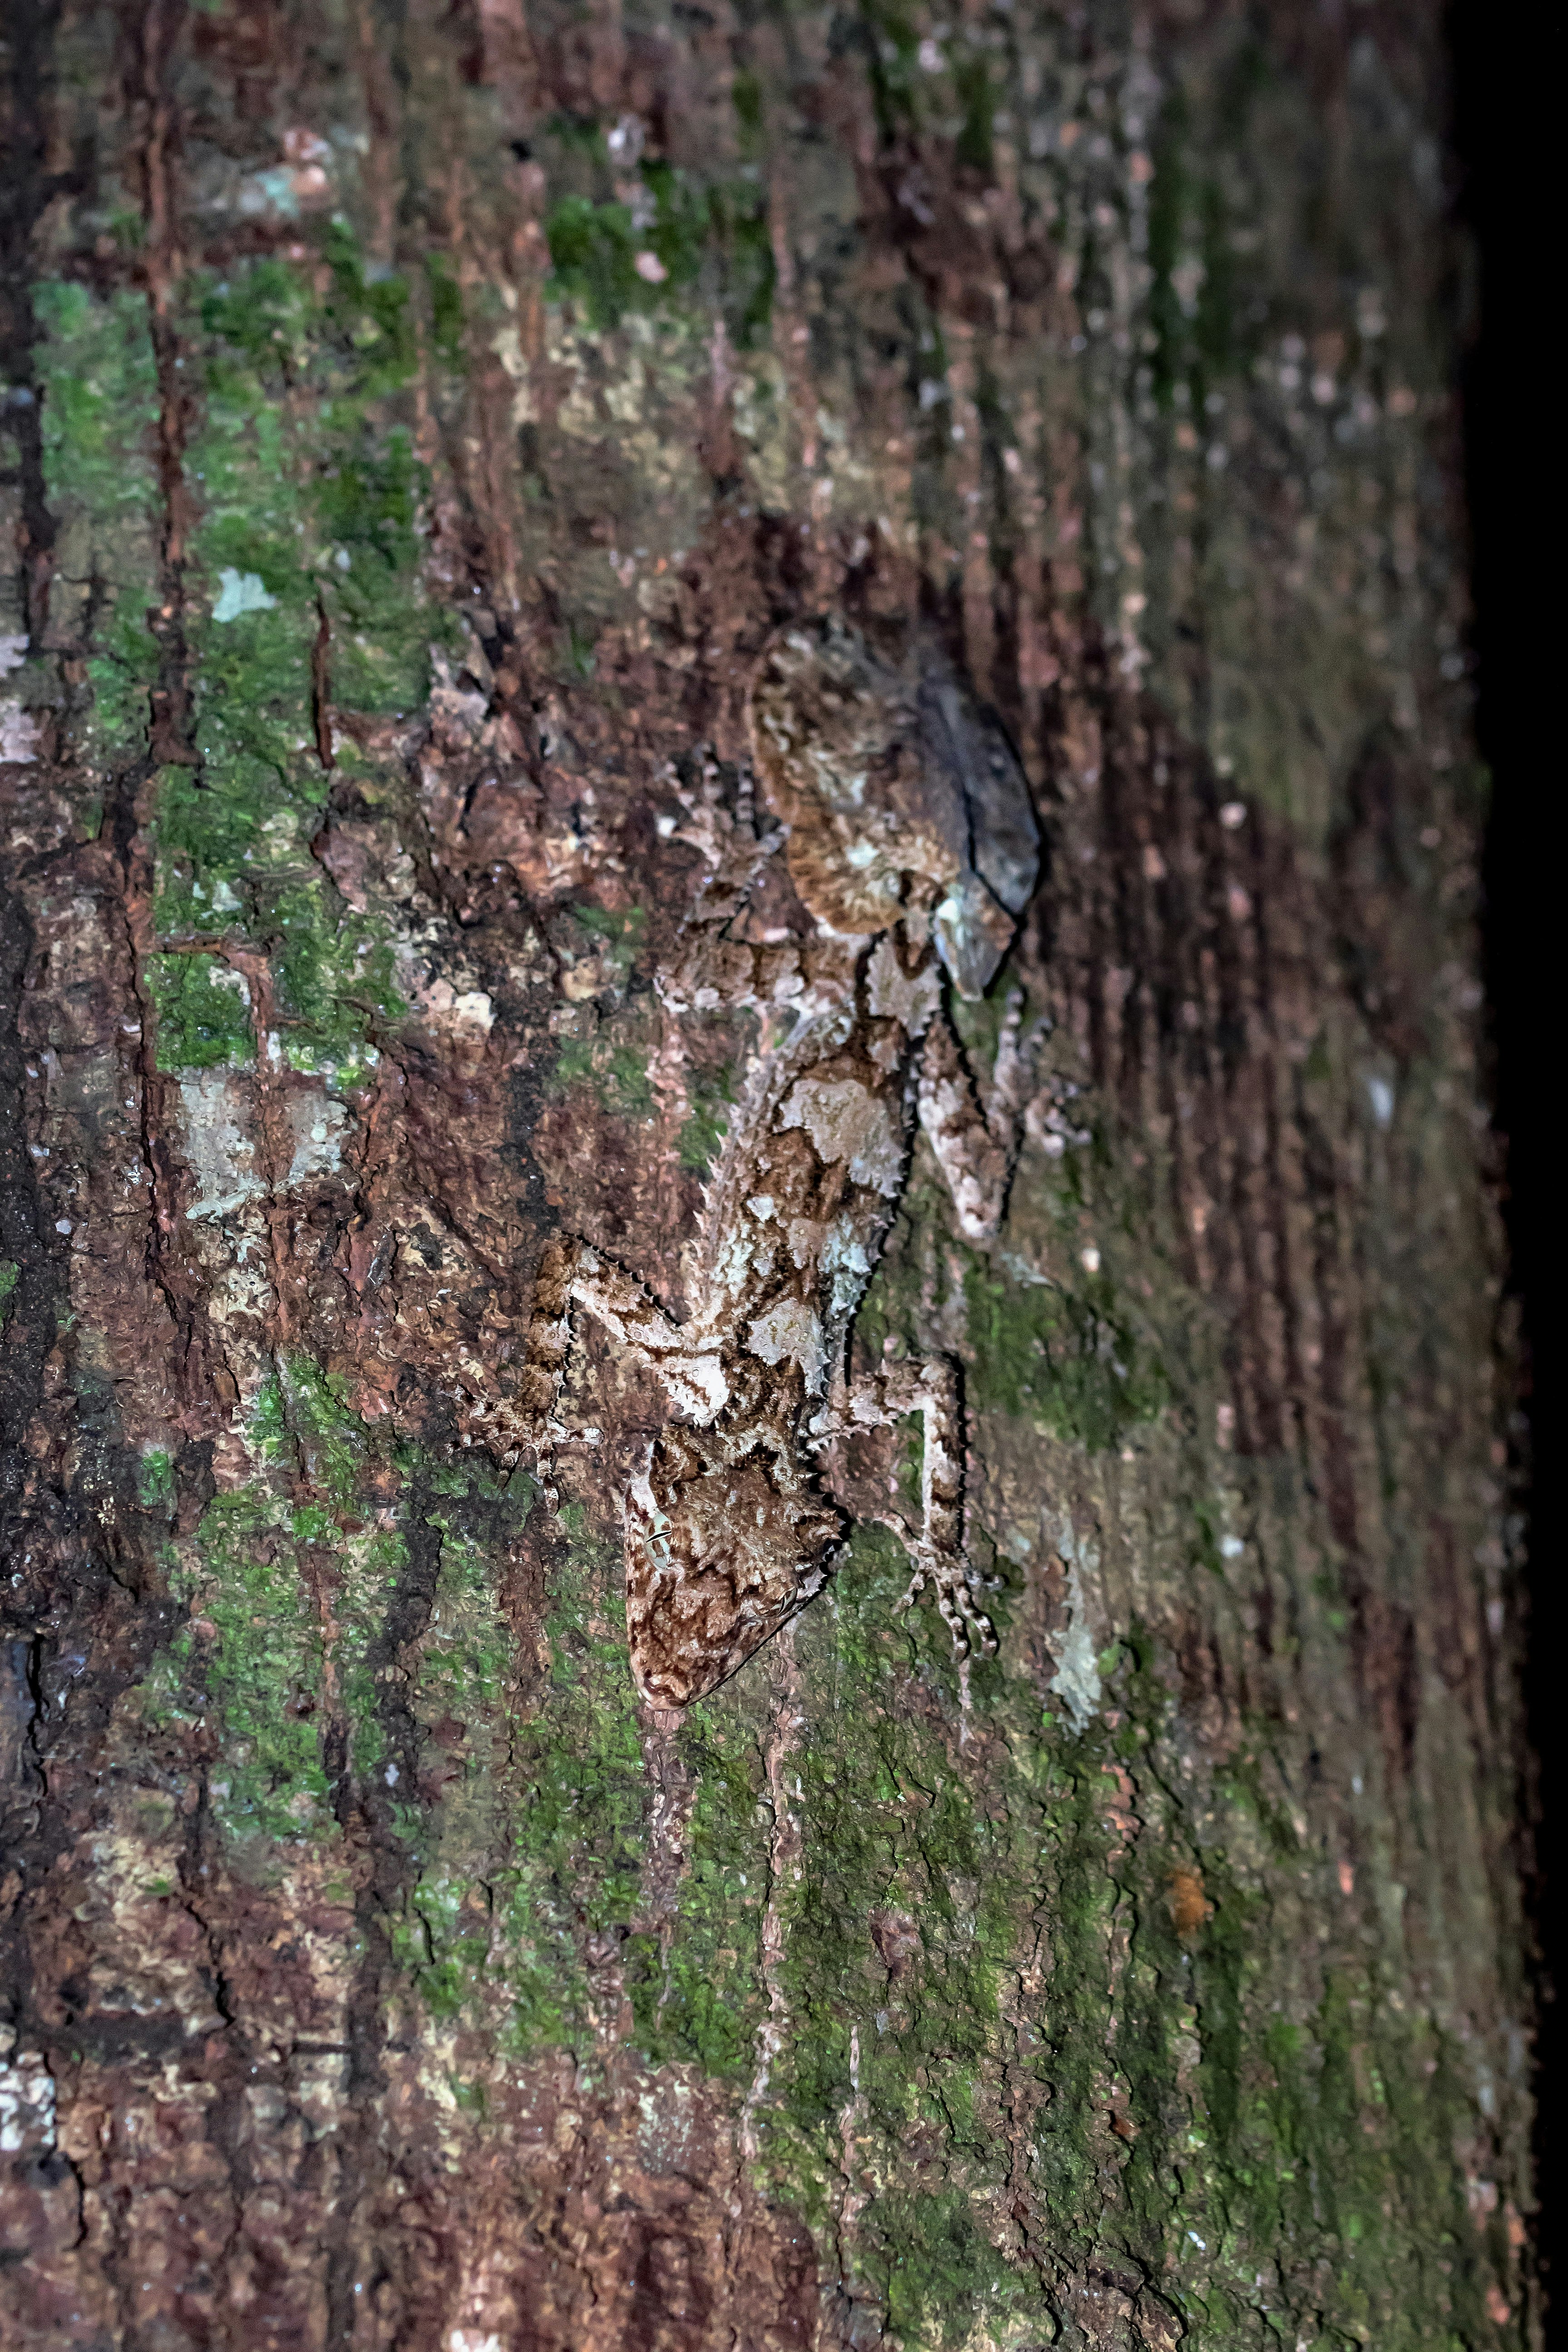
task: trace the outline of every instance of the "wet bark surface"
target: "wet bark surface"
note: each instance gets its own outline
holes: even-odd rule
[[[1533,2342],[1509,1332],[1478,1049],[1474,761],[1454,394],[1466,260],[1447,210],[1446,67],[1429,11],[1262,6],[858,8],[16,1],[4,27],[0,697],[0,2309],[18,2347],[1502,2347]],[[822,622],[931,646],[1017,746],[1046,841],[1041,885],[984,999],[945,1006],[984,1097],[1016,1002],[1037,1045],[1005,1224],[971,1243],[922,1135],[850,1342],[858,1371],[948,1358],[963,1378],[965,1554],[997,1648],[964,1659],[909,1580],[921,1465],[913,1424],[857,1433],[820,1465],[850,1531],[825,1591],[719,1689],[678,1713],[640,1700],[626,1659],[621,1503],[669,1408],[647,1368],[579,1316],[544,1450],[524,1347],[545,1245],[577,1235],[685,1315],[708,1184],[767,1035],[744,992],[677,987],[697,927],[722,905],[735,952],[807,950],[817,927],[771,835],[746,732],[749,684],[776,632]]]

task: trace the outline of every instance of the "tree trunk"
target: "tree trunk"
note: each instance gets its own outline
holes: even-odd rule
[[[1210,5],[626,8],[595,0],[11,0],[5,142],[3,734],[5,1680],[0,1697],[0,2294],[16,2347],[1503,2347],[1533,2333],[1505,1331],[1477,1051],[1476,829],[1453,380],[1463,257],[1447,223],[1436,12]],[[795,1321],[715,1323],[721,1412],[669,1371],[770,1214],[782,1141],[863,1221],[790,1226]],[[730,1480],[706,1537],[726,1575],[768,1513],[779,1591],[733,1634],[689,1620],[697,1488]],[[785,1102],[784,1000],[764,971],[855,1004]],[[1011,907],[994,862],[1016,751],[1044,839]],[[764,684],[795,661],[823,731],[784,756]],[[963,1120],[1012,1189],[999,1233],[954,1176]],[[1002,967],[987,979],[941,926],[969,889]],[[884,747],[849,779],[831,732],[847,707]],[[826,1138],[830,1095],[892,1154]],[[881,856],[890,913],[849,900]]]

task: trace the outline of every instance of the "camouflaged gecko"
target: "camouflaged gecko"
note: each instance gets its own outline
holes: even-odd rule
[[[718,1685],[823,1587],[847,1521],[818,1480],[817,1457],[833,1438],[917,1412],[923,1417],[922,1519],[918,1538],[897,1523],[915,1565],[909,1598],[929,1582],[960,1653],[994,1644],[962,1557],[962,1418],[955,1366],[941,1360],[850,1380],[849,1333],[902,1192],[917,1115],[948,1181],[963,1237],[983,1244],[997,1231],[1011,1169],[1025,1065],[1016,1001],[1005,1022],[987,1118],[981,1112],[942,1007],[942,967],[963,996],[979,997],[1005,955],[1038,874],[1038,836],[1024,777],[998,724],[928,655],[921,676],[890,666],[851,630],[831,622],[785,632],[765,651],[750,690],[750,728],[756,778],[784,835],[787,868],[817,933],[783,946],[743,944],[722,914],[695,927],[694,953],[661,991],[673,1009],[721,1004],[755,1009],[761,1028],[689,1256],[690,1315],[677,1324],[636,1278],[579,1238],[552,1241],[542,1262],[527,1348],[534,1406],[552,1413],[575,1311],[584,1310],[658,1374],[674,1409],[625,1498],[626,1612],[634,1675],[651,1703],[678,1709]]]

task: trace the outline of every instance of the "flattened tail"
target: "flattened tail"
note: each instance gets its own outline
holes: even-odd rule
[[[838,1544],[801,1581],[787,1601],[736,1625],[728,1642],[711,1646],[689,1642],[675,1612],[652,1611],[647,1622],[630,1630],[630,1661],[637,1691],[650,1705],[678,1711],[717,1690],[821,1591],[834,1568]]]
[[[681,1708],[721,1685],[823,1588],[847,1529],[847,1518],[776,1434],[741,1439],[733,1433],[670,1426],[654,1442],[647,1474],[632,1483],[626,1502],[626,1625],[634,1675],[642,1696],[659,1708]]]

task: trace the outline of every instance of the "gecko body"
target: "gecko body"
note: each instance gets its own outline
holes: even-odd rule
[[[629,1272],[576,1236],[553,1240],[541,1264],[528,1349],[539,1407],[552,1409],[576,1312],[586,1312],[658,1375],[671,1409],[624,1498],[627,1623],[634,1675],[650,1702],[677,1709],[718,1685],[824,1585],[847,1522],[821,1478],[820,1455],[833,1439],[918,1412],[924,1421],[921,1530],[910,1539],[914,1591],[928,1580],[960,1649],[991,1641],[961,1554],[962,1422],[957,1369],[942,1358],[850,1380],[849,1332],[901,1198],[917,1118],[930,1137],[966,1239],[987,1242],[1001,1220],[1027,1059],[1011,1007],[986,1112],[982,1112],[943,1009],[943,971],[964,994],[981,994],[1004,954],[1037,877],[1037,839],[1022,774],[1001,730],[945,671],[894,667],[839,624],[826,623],[776,638],[758,667],[749,699],[753,763],[815,937],[758,947],[738,940],[726,918],[696,927],[689,955],[662,992],[675,1010],[706,1001],[754,1009],[760,1024],[689,1259],[689,1313],[678,1323]]]

